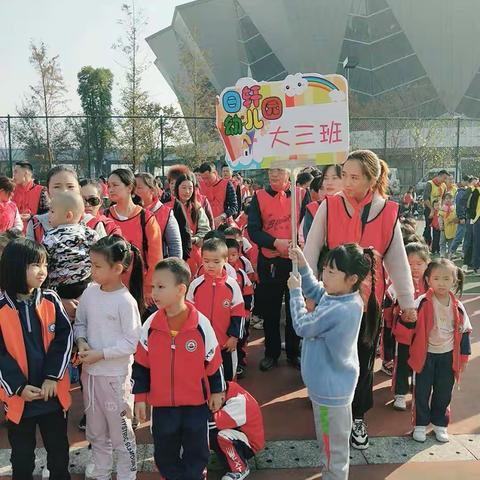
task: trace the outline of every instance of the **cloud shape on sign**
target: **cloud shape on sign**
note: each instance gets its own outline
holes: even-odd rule
[[[340,90],[333,90],[329,92],[329,96],[332,101],[333,102],[337,102],[344,101],[346,97],[344,92]]]
[[[283,82],[282,88],[285,95],[292,97],[294,96],[303,94],[307,87],[307,81],[303,78],[301,73],[298,73],[294,75],[291,74],[286,77]]]
[[[252,78],[248,77],[243,77],[245,78],[241,78],[236,82],[235,87],[237,87],[241,89],[243,89],[245,86],[250,87],[254,85],[256,85],[260,82],[258,82]]]

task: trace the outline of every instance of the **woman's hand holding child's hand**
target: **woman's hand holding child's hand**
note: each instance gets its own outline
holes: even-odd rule
[[[238,339],[239,338],[233,337],[229,337],[229,338],[223,347],[223,349],[231,353],[235,351],[237,347]]]
[[[307,264],[307,262],[303,253],[301,249],[297,246],[298,247],[290,247],[289,252],[289,257],[290,259],[298,264],[299,268],[304,268]]]
[[[208,402],[208,405],[213,414],[222,408],[225,397],[225,393],[223,392],[219,392],[221,393],[212,393]]]
[[[297,288],[301,288],[301,277],[297,274],[293,274],[295,273],[291,272],[289,278],[287,282],[289,289],[292,290]]]
[[[104,359],[104,356],[103,351],[91,350],[89,348],[89,350],[79,353],[79,357],[82,363],[87,364],[93,364],[98,362],[99,361]]]
[[[20,395],[23,400],[27,402],[30,402],[35,400],[39,400],[42,396],[42,391],[40,388],[30,385],[26,385],[22,391]]]
[[[57,383],[55,380],[49,379],[45,379],[42,385],[41,394],[43,396],[43,400],[46,402],[50,398],[56,397],[57,395]]]

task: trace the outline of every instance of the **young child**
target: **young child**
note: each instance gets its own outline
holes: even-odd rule
[[[393,408],[402,411],[406,410],[406,396],[410,389],[409,378],[412,377],[412,371],[408,364],[409,350],[415,326],[414,323],[405,322],[402,317],[393,287],[389,287],[389,293],[393,299],[394,305],[394,309],[392,329],[394,337],[396,341],[394,374],[392,380],[392,388],[394,392],[394,399]],[[430,261],[430,254],[427,245],[423,243],[410,243],[405,247],[415,290],[414,297],[416,299],[425,292],[423,276],[426,269]]]
[[[348,244],[334,248],[328,254],[323,269],[323,284],[316,280],[300,248],[290,249],[290,258],[298,263],[301,279],[292,273],[288,281],[293,326],[297,334],[304,339],[301,354],[301,371],[313,407],[316,431],[323,465],[322,480],[347,480],[349,469],[349,441],[352,425],[351,405],[359,373],[359,365],[357,349],[357,340],[363,315],[364,305],[359,290],[361,283],[370,272],[372,276],[372,292],[369,299],[369,315],[366,320],[367,332],[373,332],[377,329],[379,310],[375,297],[375,261],[373,251],[369,249],[364,250],[356,244]],[[312,313],[307,312],[302,294],[302,289],[305,296],[315,301],[317,305]]]
[[[0,176],[0,233],[10,229],[15,228],[21,231],[23,230],[23,222],[17,207],[15,203],[11,201],[15,187],[14,182],[9,178],[5,176]]]
[[[217,339],[220,346],[226,380],[231,382],[235,377],[238,363],[237,350],[237,344],[244,327],[244,320],[245,308],[240,288],[236,280],[230,277],[225,270],[228,258],[228,250],[225,242],[219,239],[211,239],[204,242],[202,249],[202,259],[205,273],[194,280],[188,289],[187,300],[194,304],[197,309],[211,321]]]
[[[443,197],[442,206],[439,213],[439,219],[441,228],[440,241],[440,254],[442,257],[446,257],[456,233],[458,221],[454,204],[453,203],[453,195],[447,192]]]
[[[225,387],[220,350],[210,321],[191,304],[184,300],[190,280],[190,271],[187,264],[182,260],[173,257],[162,261],[157,265],[153,274],[153,285],[152,296],[159,310],[148,319],[142,328],[141,340],[137,348],[132,376],[134,383],[136,417],[142,422],[146,420],[147,402],[152,408],[151,416],[155,463],[163,478],[181,478],[202,479],[209,459],[208,430],[209,407],[214,413],[223,405]]]
[[[440,239],[441,227],[439,219],[440,205],[439,201],[435,200],[432,205],[432,209],[430,214],[432,231],[432,239],[431,250],[432,254],[440,254]]]
[[[90,248],[93,283],[85,290],[79,301],[74,328],[75,339],[78,347],[78,355],[83,365],[82,378],[84,403],[86,415],[86,437],[92,447],[93,465],[87,469],[87,478],[109,478],[112,471],[114,450],[117,455],[117,479],[136,479],[136,449],[135,436],[132,428],[133,398],[131,391],[131,366],[140,336],[141,323],[138,305],[143,305],[143,267],[139,251],[119,236],[113,235],[101,239]],[[123,283],[121,276],[133,264],[130,284],[134,287],[135,299]]]
[[[245,271],[241,267],[239,260],[241,247],[237,241],[233,239],[227,239],[226,243],[228,250],[228,263],[235,268],[237,276],[237,281],[241,289],[245,307],[244,318],[244,328],[237,346],[238,357],[237,376],[240,380],[245,375],[246,367],[247,366],[246,361],[248,340],[249,336],[250,318],[253,306],[253,296],[254,292],[253,285]]]
[[[204,238],[204,242],[213,238],[222,240],[225,244],[226,238],[224,232],[220,230],[211,230],[206,234]],[[232,278],[236,280],[237,276],[235,268],[233,267],[227,262],[224,267],[226,272]],[[202,275],[203,275],[205,270],[204,266],[202,261],[202,263],[195,274],[193,278],[197,278]]]
[[[91,273],[91,266],[89,254],[89,249],[99,238],[97,233],[79,222],[84,211],[83,200],[79,194],[72,192],[63,192],[55,195],[50,204],[49,217],[49,223],[53,228],[45,232],[42,242],[49,254],[49,286],[55,289],[62,299],[77,299],[83,292],[90,281]]]
[[[228,472],[221,478],[224,480],[242,480],[248,476],[250,472],[247,460],[263,449],[265,444],[263,420],[259,404],[252,395],[235,382],[227,382],[225,401],[220,410],[213,414],[213,421],[209,426],[210,447],[216,452],[217,456],[227,468]]]
[[[449,442],[447,428],[449,421],[449,408],[454,384],[465,368],[471,351],[470,340],[471,324],[464,307],[452,292],[461,294],[463,286],[463,272],[448,259],[436,259],[431,262],[424,273],[425,286],[429,290],[417,299],[417,318],[414,335],[410,348],[409,364],[415,373],[414,403],[412,407],[414,414],[414,426],[413,439],[419,442],[426,442],[426,428],[432,423],[437,442]]]
[[[50,290],[40,290],[47,276],[47,253],[44,247],[30,240],[20,238],[10,242],[5,249],[0,262],[0,399],[5,405],[9,441],[12,449],[11,456],[13,478],[23,479],[32,478],[35,462],[36,428],[38,424],[47,454],[47,464],[52,479],[69,479],[69,449],[66,412],[71,404],[69,375],[67,369],[71,353],[73,340],[71,325],[56,293]]]
[[[240,268],[246,272],[249,277],[251,281],[255,281],[255,271],[253,265],[251,261],[246,255],[252,252],[253,247],[251,243],[247,239],[243,237],[242,232],[239,228],[233,227],[229,227],[224,231],[226,239],[233,239],[237,241],[240,246],[240,254],[237,260],[238,264],[237,264],[236,268]]]

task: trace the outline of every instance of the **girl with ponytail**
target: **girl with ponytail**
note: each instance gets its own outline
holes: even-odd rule
[[[304,249],[305,256],[314,273],[317,274],[317,266],[322,250],[332,250],[339,246],[351,243],[358,243],[362,248],[372,247],[375,255],[375,271],[368,275],[360,291],[364,302],[365,310],[357,345],[360,370],[352,406],[352,412],[354,421],[351,438],[351,444],[354,448],[362,450],[368,448],[369,444],[367,429],[364,419],[365,413],[373,407],[373,370],[379,330],[378,309],[370,299],[373,290],[378,306],[383,304],[387,274],[397,294],[397,299],[406,321],[414,323],[416,316],[414,305],[414,288],[406,255],[398,215],[398,204],[387,199],[388,179],[388,165],[373,152],[368,150],[358,150],[349,154],[342,166],[343,189],[338,195],[328,196],[320,206],[312,224]]]
[[[297,335],[304,338],[301,360],[301,371],[313,407],[317,439],[319,443],[322,463],[325,467],[322,473],[322,478],[348,479],[349,461],[349,441],[352,425],[351,406],[360,369],[356,342],[363,324],[362,341],[369,345],[375,344],[379,328],[379,309],[375,294],[375,255],[371,249],[364,249],[356,244],[346,244],[335,248],[328,253],[323,269],[323,283],[316,280],[300,248],[290,249],[290,258],[298,263],[300,276],[290,275],[288,282],[290,293],[290,306],[293,326]],[[360,294],[362,283],[368,275],[372,276],[372,286],[369,296],[367,313],[364,315],[364,303]],[[302,293],[302,289],[304,295],[316,303],[315,311],[308,313]]]

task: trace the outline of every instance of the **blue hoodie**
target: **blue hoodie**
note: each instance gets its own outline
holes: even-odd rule
[[[304,339],[302,347],[301,364],[302,377],[307,387],[309,396],[313,402],[328,406],[345,406],[352,402],[359,373],[359,365],[357,349],[357,343],[364,307],[363,300],[358,292],[337,296],[331,296],[327,294],[321,282],[316,281],[310,268],[306,266],[298,270],[302,277],[303,292],[307,298],[314,300],[317,305],[313,312],[308,313],[305,307],[305,302],[300,288],[290,290],[290,304],[293,326],[297,334]]]

